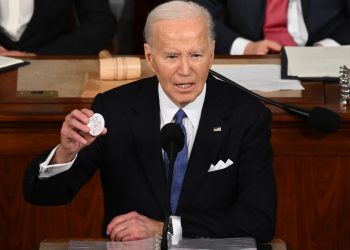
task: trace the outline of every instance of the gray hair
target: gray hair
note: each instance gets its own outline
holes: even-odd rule
[[[185,20],[191,18],[202,17],[206,20],[209,33],[209,37],[210,41],[213,41],[215,36],[214,29],[214,25],[212,17],[208,11],[208,10],[196,3],[189,1],[174,0],[176,1],[170,1],[162,4],[154,8],[148,15],[144,29],[144,37],[146,42],[151,46],[152,40],[151,42],[152,34],[152,27],[155,22],[163,20]]]

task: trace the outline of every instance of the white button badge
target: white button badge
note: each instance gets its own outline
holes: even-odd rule
[[[88,124],[86,125],[90,128],[89,133],[93,136],[98,136],[102,131],[105,125],[105,121],[102,115],[98,113],[96,113],[88,119],[90,119],[90,120]]]

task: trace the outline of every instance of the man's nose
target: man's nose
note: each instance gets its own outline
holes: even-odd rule
[[[190,62],[189,64],[188,58],[184,57],[180,62],[179,69],[179,73],[182,75],[189,75],[190,71]]]

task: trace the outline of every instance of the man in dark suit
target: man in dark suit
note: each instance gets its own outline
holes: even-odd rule
[[[279,52],[283,45],[273,40],[264,38],[263,28],[265,20],[267,4],[268,0],[252,0],[248,2],[240,0],[194,0],[207,8],[213,16],[215,24],[216,40],[216,52],[222,54],[266,54],[272,52]],[[295,0],[289,1],[287,27],[297,45],[302,46],[332,46],[350,44],[350,32],[348,31],[350,26],[350,0]]]
[[[160,128],[171,121],[181,109],[185,114],[182,123],[186,131],[187,167],[178,204],[171,216],[175,242],[183,237],[254,237],[259,241],[270,241],[274,235],[276,208],[276,197],[274,177],[272,167],[272,151],[270,140],[271,113],[255,98],[231,85],[218,80],[208,73],[214,58],[213,28],[210,15],[205,9],[192,2],[173,1],[159,6],[149,14],[145,27],[145,58],[150,69],[155,72],[155,76],[137,81],[96,96],[91,109],[73,110],[66,118],[62,127],[60,145],[54,150],[39,157],[28,167],[24,181],[24,194],[27,201],[42,205],[52,205],[68,203],[99,167],[104,196],[104,228],[112,240],[124,241],[146,238],[158,235],[162,230],[164,217],[168,212],[166,169],[160,142]],[[106,122],[102,135],[97,137],[89,135],[88,119],[96,112],[102,114]]]
[[[63,54],[95,54],[110,44],[115,33],[116,23],[115,19],[109,8],[109,4],[108,0],[89,1],[83,0],[52,0],[48,1],[42,0],[32,0],[32,5],[25,4],[17,9],[9,10],[17,12],[19,19],[14,19],[10,17],[3,23],[4,27],[0,27],[0,55],[19,56],[30,54],[52,54],[56,55]],[[13,28],[17,22],[23,22],[19,27]],[[16,29],[21,30],[25,26],[24,32],[18,34]],[[16,30],[11,30],[13,33],[5,31],[7,27]],[[24,14],[28,15],[28,19],[21,19]],[[13,3],[9,1],[8,8]],[[8,11],[5,8],[1,11]]]

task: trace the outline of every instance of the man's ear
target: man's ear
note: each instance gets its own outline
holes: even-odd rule
[[[210,65],[212,65],[214,61],[215,55],[215,41],[214,39],[211,43],[210,54],[211,52],[210,59]]]
[[[153,62],[152,57],[151,51],[151,47],[148,43],[144,43],[144,50],[146,62],[151,71],[154,72]]]

